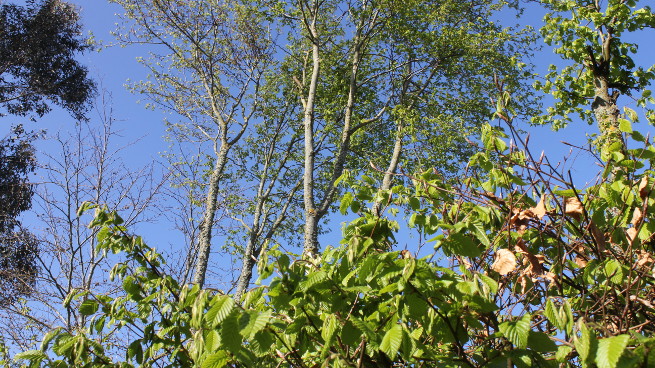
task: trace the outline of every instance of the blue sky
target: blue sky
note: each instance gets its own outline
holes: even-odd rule
[[[143,47],[133,47],[123,48],[113,46],[81,56],[81,61],[88,66],[92,75],[98,82],[99,86],[109,92],[112,96],[114,114],[118,122],[118,129],[122,131],[123,142],[117,142],[118,145],[140,139],[139,143],[127,150],[125,160],[136,167],[160,159],[160,153],[166,150],[167,144],[161,137],[166,133],[162,121],[166,114],[156,111],[147,110],[144,103],[139,103],[140,96],[131,93],[124,87],[128,80],[140,80],[146,77],[145,69],[137,63],[136,58],[144,55],[148,51]],[[530,141],[533,153],[538,156],[543,150],[554,163],[571,154],[566,165],[571,171],[577,184],[583,186],[585,182],[592,180],[597,170],[588,154],[571,148],[560,141],[564,141],[580,146],[586,145],[587,140],[586,135],[597,132],[596,127],[578,123],[558,132],[552,132],[549,127],[523,127],[530,135]],[[114,38],[110,33],[118,19],[114,14],[122,12],[120,7],[102,0],[73,0],[81,11],[81,17],[85,30],[92,32],[98,42],[105,45],[110,45]],[[156,244],[173,246],[178,240],[176,233],[163,222],[155,225],[143,226],[138,230],[150,244]],[[25,123],[31,129],[47,129],[49,133],[69,130],[74,123],[72,119],[66,112],[55,111],[35,123]],[[536,73],[543,74],[549,64],[561,62],[548,46],[544,46],[543,50],[538,53],[533,61],[536,65]],[[655,59],[655,50],[648,47],[655,32],[649,31],[639,35],[635,41],[641,44],[639,60],[651,61]],[[520,22],[531,25],[536,28],[540,27],[543,10],[533,6],[521,17]],[[1,129],[6,129],[10,124],[22,121],[14,117],[0,118]],[[339,226],[331,226],[334,231],[330,238],[339,239]],[[48,150],[49,142],[45,141],[38,144],[39,151]],[[638,129],[645,133],[651,129],[642,124]],[[628,99],[620,99],[620,105],[626,103]]]

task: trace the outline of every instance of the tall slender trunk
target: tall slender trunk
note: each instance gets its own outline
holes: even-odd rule
[[[314,207],[314,198],[311,199],[311,211],[308,212],[306,205],[305,243],[304,254],[317,254],[319,250],[318,235],[318,224],[322,217],[326,215],[337,191],[336,183],[339,177],[343,174],[346,158],[350,150],[350,143],[352,135],[355,131],[352,127],[352,119],[358,85],[357,78],[361,57],[362,40],[361,35],[363,24],[363,20],[358,26],[353,41],[353,49],[352,66],[350,78],[347,103],[345,107],[344,122],[341,135],[340,144],[334,163],[331,174],[331,178],[325,193],[318,208]],[[318,49],[316,45],[314,50],[317,57]]]
[[[242,266],[237,283],[237,287],[235,295],[235,300],[240,300],[243,293],[247,290],[251,280],[254,267],[261,251],[261,245],[258,245],[254,235],[254,229],[253,229],[248,239],[242,261]]]
[[[303,123],[304,131],[304,164],[303,187],[305,220],[304,231],[304,241],[303,254],[308,255],[315,255],[318,251],[319,247],[317,238],[318,236],[318,220],[317,211],[315,207],[314,192],[314,172],[315,162],[314,139],[314,107],[320,68],[320,59],[318,39],[316,29],[316,20],[314,19],[310,26],[310,30],[312,37],[312,73],[307,97],[304,104],[304,119]]]
[[[593,73],[594,87],[594,99],[592,103],[592,110],[595,116],[600,132],[599,147],[607,147],[617,142],[621,143],[621,149],[624,149],[623,144],[622,135],[619,126],[620,111],[616,104],[619,94],[618,89],[610,94],[611,82],[611,62],[612,54],[611,50],[614,37],[612,29],[608,27],[605,32],[599,32],[601,44],[601,54],[597,59],[592,49],[588,47],[588,65]],[[596,10],[600,12],[599,4],[596,4]]]
[[[217,155],[217,159],[210,177],[209,187],[205,201],[205,210],[198,242],[198,258],[193,279],[193,283],[201,287],[204,285],[211,245],[212,233],[213,225],[217,208],[217,200],[219,189],[220,180],[223,174],[229,150],[229,146],[224,141]]]
[[[595,88],[594,87],[595,95],[592,107],[601,135],[600,141],[601,147],[612,145],[616,142],[623,144],[621,132],[619,128],[619,123],[620,111],[616,103],[618,97],[618,93],[610,94],[609,90],[610,86],[606,75],[599,75],[594,78]]]
[[[392,156],[387,169],[385,172],[380,190],[384,191],[390,189],[395,174],[397,169],[401,154],[403,146],[403,136],[404,138],[403,127],[400,123],[397,126],[396,136]],[[381,215],[382,207],[382,203],[377,199],[375,203],[374,203],[372,211],[374,215],[379,216]]]

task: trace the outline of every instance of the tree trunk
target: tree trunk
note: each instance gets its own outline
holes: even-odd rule
[[[314,107],[320,68],[320,59],[319,48],[316,30],[316,14],[314,14],[314,19],[311,24],[309,30],[312,37],[312,73],[307,97],[304,103],[304,119],[303,123],[304,129],[304,162],[303,189],[305,218],[303,255],[313,255],[317,254],[319,249],[317,228],[318,224],[318,215],[315,207],[314,192],[314,171],[315,163],[314,140]]]
[[[607,147],[616,142],[623,144],[621,132],[619,128],[619,121],[620,111],[616,103],[618,97],[618,93],[610,94],[609,89],[609,83],[605,75],[595,77],[595,93],[594,100],[592,104],[592,108],[601,134],[600,141],[600,147]]]
[[[220,150],[213,170],[211,175],[206,199],[205,200],[205,211],[198,241],[198,258],[193,279],[193,283],[203,287],[204,285],[211,245],[213,225],[217,208],[217,200],[221,176],[223,175],[229,149],[228,145],[222,145]]]
[[[403,144],[403,137],[404,137],[402,124],[398,124],[397,127],[396,137],[391,159],[388,167],[385,172],[380,190],[382,191],[389,190],[391,187],[392,181],[397,169],[402,150]],[[379,200],[374,203],[372,210],[373,214],[377,216],[381,216],[382,204]]]

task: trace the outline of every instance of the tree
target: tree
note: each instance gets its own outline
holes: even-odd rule
[[[34,171],[36,166],[33,149],[31,142],[36,138],[36,134],[26,133],[20,125],[12,130],[9,136],[0,141],[0,284],[3,290],[0,296],[0,306],[6,306],[22,296],[29,295],[35,282],[38,269],[38,243],[30,232],[21,228],[20,223],[17,219],[19,215],[31,208],[34,189],[27,176]]]
[[[152,73],[150,80],[136,86],[139,91],[149,96],[153,103],[177,114],[181,121],[170,123],[171,133],[175,138],[188,142],[200,142],[208,145],[209,169],[208,182],[203,184],[206,191],[198,236],[193,245],[195,249],[190,254],[196,255],[193,282],[200,285],[204,285],[217,212],[219,208],[220,192],[225,185],[226,168],[231,150],[243,137],[261,103],[257,93],[271,60],[272,51],[263,19],[254,13],[252,7],[244,6],[237,1],[184,1],[116,0],[126,11],[125,17],[135,22],[133,29],[118,36],[123,43],[130,44],[141,43],[156,44],[162,48],[152,53],[152,58],[142,60]]]
[[[119,1],[136,25],[121,41],[127,43],[154,43],[160,46],[146,63],[152,72],[152,79],[136,88],[159,106],[179,114],[180,119],[170,123],[172,140],[182,140],[184,145],[206,141],[211,173],[207,175],[205,207],[195,244],[198,253],[194,282],[203,284],[211,245],[212,231],[219,231],[243,250],[242,266],[237,289],[242,290],[248,286],[255,258],[266,241],[275,242],[296,226],[304,227],[304,247],[308,253],[318,252],[319,225],[334,208],[340,181],[351,170],[360,170],[372,161],[390,167],[384,186],[389,187],[399,164],[408,168],[436,164],[451,173],[459,169],[458,159],[471,148],[459,133],[472,129],[490,113],[482,103],[494,89],[493,73],[505,76],[514,89],[521,89],[524,75],[514,57],[525,37],[496,26],[490,19],[505,2],[471,2],[464,5],[453,2],[430,2],[428,17],[418,17],[419,9],[427,9],[425,2],[410,1],[403,4],[299,1],[288,3],[269,1],[194,2],[189,4],[176,2]],[[237,221],[236,227],[230,222],[216,223],[215,216],[219,210]],[[424,149],[420,141],[439,140],[439,149]],[[218,14],[230,22],[215,25]],[[297,177],[302,177],[302,192],[298,188]],[[369,168],[367,174],[380,176],[378,172]],[[302,209],[303,216],[290,216]],[[303,120],[301,129],[293,121]],[[519,93],[529,99],[531,93]]]
[[[34,337],[59,326],[72,331],[85,323],[87,318],[76,310],[85,298],[70,301],[63,307],[61,301],[74,290],[96,290],[113,296],[118,288],[104,282],[105,274],[114,262],[95,251],[97,231],[87,227],[88,218],[78,216],[77,211],[86,200],[122,209],[126,226],[136,226],[143,222],[151,221],[155,216],[153,203],[163,182],[157,179],[152,164],[138,169],[121,159],[122,154],[132,148],[132,144],[122,145],[108,96],[103,94],[103,100],[97,101],[96,115],[93,119],[78,122],[70,133],[54,133],[50,138],[50,150],[39,155],[39,172],[40,184],[34,188],[28,183],[25,188],[34,192],[27,209],[34,216],[30,221],[31,240],[37,244],[29,255],[9,259],[16,266],[29,261],[31,266],[40,271],[31,273],[29,281],[22,284],[29,296],[20,302],[0,305],[0,333],[9,347],[24,349],[34,347]],[[14,269],[12,274],[17,280],[21,273]],[[32,159],[31,164],[36,166],[36,161]]]
[[[70,5],[58,0],[47,0],[40,3],[28,1],[26,6],[0,4],[0,105],[5,111],[0,116],[8,114],[25,116],[33,113],[40,117],[50,110],[49,102],[61,106],[79,119],[83,118],[94,89],[94,84],[87,76],[87,71],[74,58],[75,54],[90,48],[80,34],[80,27],[75,9]],[[31,144],[37,135],[28,133],[20,125],[14,128],[11,137],[0,142],[0,182],[2,186],[2,202],[0,208],[0,228],[2,252],[0,256],[0,281],[5,291],[0,304],[5,305],[15,301],[18,296],[31,293],[36,279],[37,271],[38,244],[35,237],[28,231],[21,229],[16,217],[31,207],[33,188],[26,176],[35,169],[34,153]]]
[[[78,14],[73,6],[59,0],[45,0],[41,2],[29,0],[26,6],[7,4],[0,5],[0,105],[5,108],[7,113],[22,116],[34,113],[40,117],[50,110],[49,102],[59,105],[72,113],[77,120],[83,117],[94,90],[94,84],[87,76],[87,70],[74,59],[75,54],[89,49],[90,45],[80,36],[81,30]]]
[[[612,0],[605,3],[598,1],[577,1],[542,1],[552,11],[545,17],[546,25],[541,31],[547,44],[558,46],[555,50],[569,65],[562,68],[552,66],[549,74],[545,78],[545,83],[538,82],[536,87],[547,93],[551,93],[558,101],[550,110],[547,117],[536,118],[534,121],[543,123],[545,119],[553,119],[554,127],[561,127],[571,121],[571,115],[576,115],[590,124],[595,120],[600,132],[599,141],[602,146],[608,147],[614,144],[622,145],[620,125],[624,120],[617,103],[620,96],[634,97],[640,107],[644,107],[650,98],[650,92],[646,89],[655,78],[655,69],[651,66],[637,66],[633,57],[637,53],[638,45],[625,40],[623,36],[628,33],[655,27],[652,10],[649,6],[637,8],[637,1]],[[626,113],[635,121],[636,112],[626,106]],[[591,102],[592,114],[587,114],[585,107]]]
[[[318,241],[319,224],[334,207],[334,201],[339,191],[338,184],[349,170],[360,170],[359,174],[377,175],[376,171],[363,169],[372,161],[387,168],[383,186],[388,190],[400,164],[410,169],[429,164],[451,174],[460,169],[460,159],[470,147],[461,133],[473,128],[490,113],[480,101],[485,100],[494,88],[492,81],[494,73],[506,76],[513,89],[521,89],[522,72],[516,61],[516,50],[530,38],[495,25],[491,18],[507,3],[490,1],[478,2],[439,2],[409,1],[400,3],[375,2],[300,1],[275,5],[270,11],[285,20],[284,25],[292,29],[293,44],[287,48],[289,55],[282,65],[287,77],[283,80],[300,104],[298,114],[303,120],[303,153],[304,248],[306,254],[315,254],[320,248]],[[431,139],[439,140],[440,144],[425,149]],[[525,92],[526,101],[532,95]]]

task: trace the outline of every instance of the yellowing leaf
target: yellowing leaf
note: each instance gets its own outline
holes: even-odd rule
[[[505,275],[515,270],[516,266],[516,258],[513,252],[509,250],[505,249],[500,249],[496,252],[494,261],[491,267],[491,269],[497,272],[501,275]]]

